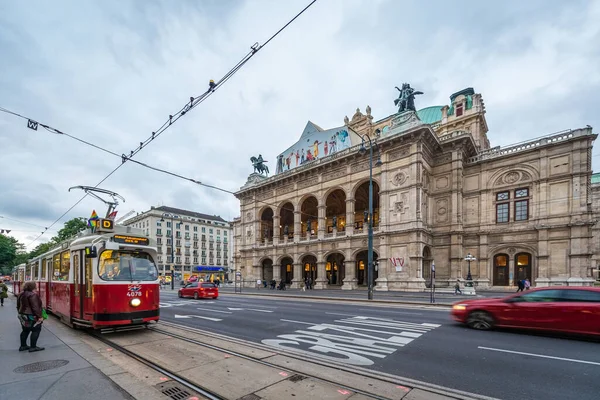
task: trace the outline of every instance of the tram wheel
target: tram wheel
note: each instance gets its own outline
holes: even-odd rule
[[[199,298],[198,292],[195,292],[194,295],[194,299],[196,300],[200,299]]]

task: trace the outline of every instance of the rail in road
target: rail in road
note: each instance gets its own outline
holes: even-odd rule
[[[263,365],[275,368],[283,368],[288,375],[295,376],[305,376],[340,388],[344,391],[354,392],[373,399],[399,399],[412,390],[416,389],[433,394],[436,399],[440,398],[472,400],[496,400],[492,397],[475,394],[393,375],[361,368],[338,359],[319,356],[314,353],[306,352],[285,347],[279,347],[275,344],[269,343],[260,344],[187,326],[169,322],[162,321],[149,329],[184,341],[198,346],[220,351]],[[260,357],[250,356],[228,350],[226,343],[239,344],[250,348],[254,348],[268,352],[275,352],[277,355],[272,362]],[[334,378],[329,378],[328,368],[343,373],[345,378],[340,380],[338,375],[334,374]],[[367,382],[368,391],[356,385],[350,385],[339,382]],[[382,393],[389,393],[388,387],[396,389],[396,393],[390,395],[376,394],[376,388],[381,388]],[[182,332],[176,333],[164,331],[164,327],[174,328]],[[408,337],[400,337],[398,343],[401,347]],[[367,346],[369,341],[364,342],[364,353],[369,352]],[[195,339],[188,336],[199,333],[199,337]],[[281,356],[285,356],[285,362],[281,362]],[[334,345],[327,341],[321,344]],[[299,363],[289,362],[296,359]],[[219,344],[206,343],[208,341]]]
[[[281,369],[281,366],[258,358],[242,354],[222,347],[209,344],[178,334],[154,327],[151,327],[150,330],[182,341],[213,350],[215,350],[255,363],[274,368]],[[381,396],[368,392],[362,390],[353,386],[341,384],[337,382],[312,375],[310,377],[314,380],[324,382],[332,385],[339,386],[342,391],[348,391],[378,400],[387,400],[390,398]],[[291,377],[297,376],[308,377],[299,371],[287,368],[287,370],[281,371]],[[408,392],[410,388],[406,388]]]
[[[190,399],[194,398],[198,400],[202,397],[202,399],[219,400],[229,400],[204,387],[195,383],[159,364],[129,350],[114,341],[112,341],[102,334],[95,333],[91,333],[91,336],[118,351],[145,365],[150,368],[164,375],[180,385],[188,389],[187,391],[175,386],[162,393],[172,393],[172,398]]]
[[[238,339],[203,331],[174,323],[162,321],[143,330],[94,336],[107,345],[129,356],[166,376],[187,390],[188,395],[180,398],[234,399],[259,398],[270,399],[289,398],[290,394],[299,399],[320,398],[343,399],[365,398],[382,400],[401,399],[413,391],[424,399],[492,399],[488,397],[433,387],[421,388],[416,385],[408,385],[395,377],[366,370],[362,371],[342,365],[335,365],[289,351],[281,352],[260,344],[250,344]]]

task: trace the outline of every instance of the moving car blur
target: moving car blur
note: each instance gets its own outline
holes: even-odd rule
[[[517,293],[504,298],[492,298],[461,301],[453,304],[451,315],[457,321],[465,324],[474,329],[487,330],[497,327],[505,327],[597,336],[600,336],[600,288],[586,287],[548,287],[535,289]]]

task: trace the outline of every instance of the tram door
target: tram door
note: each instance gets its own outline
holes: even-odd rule
[[[46,259],[46,266],[45,264],[47,280],[46,287],[46,307],[51,310],[52,310],[52,290],[53,264],[53,260],[52,256],[48,256],[50,257]]]
[[[71,302],[73,310],[72,317],[79,319],[83,319],[83,300],[85,291],[82,290],[83,272],[83,255],[81,250],[72,251],[73,283],[74,281],[73,295],[72,302]]]

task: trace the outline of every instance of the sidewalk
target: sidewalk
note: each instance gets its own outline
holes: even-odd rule
[[[19,338],[21,327],[17,318],[16,307],[16,299],[10,295],[5,301],[4,307],[0,307],[0,363],[2,370],[0,377],[0,399],[49,400],[79,400],[83,398],[87,400],[126,400],[134,399],[118,387],[114,382],[71,349],[66,343],[44,326],[40,335],[38,346],[45,347],[44,351],[32,353],[18,351],[20,343]]]

